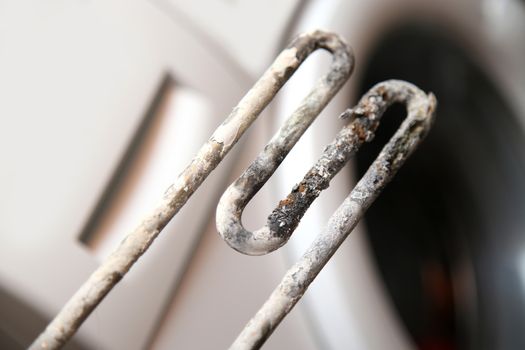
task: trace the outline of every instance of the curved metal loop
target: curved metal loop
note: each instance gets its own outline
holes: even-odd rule
[[[307,173],[301,182],[293,188],[290,194],[282,200],[269,216],[266,225],[252,233],[243,227],[241,219],[243,210],[249,201],[271,176],[291,148],[281,146],[290,129],[288,121],[277,133],[257,158],[248,168],[226,191],[221,198],[217,210],[217,229],[226,242],[237,251],[250,255],[262,255],[277,249],[286,243],[309,207],[324,189],[328,188],[330,181],[343,167],[364,142],[372,140],[382,114],[392,103],[401,102],[406,104],[408,112],[404,124],[430,120],[427,109],[422,112],[418,108],[430,109],[433,105],[433,99],[413,85],[402,81],[390,80],[376,85],[368,93],[364,95],[355,108],[347,110],[340,117],[344,119],[348,118],[352,121],[341,129],[333,142],[328,145],[317,162]],[[405,130],[402,125],[401,130]]]
[[[279,143],[283,147],[291,149],[297,140],[348,79],[353,70],[355,61],[353,51],[343,38],[336,34],[317,30],[312,32],[304,33],[295,38],[287,48],[281,52],[269,68],[234,109],[231,114],[212,135],[212,139],[229,149],[233,140],[237,140],[244,131],[271,101],[280,89],[310,54],[319,49],[324,49],[332,54],[332,60],[328,72],[319,79],[309,93],[301,102],[299,106],[292,114],[281,129],[286,130],[282,136],[286,138]]]
[[[304,193],[310,190],[311,183],[313,193],[328,185],[328,179],[334,171],[330,167],[340,167],[340,163],[359,148],[362,143],[370,140],[384,111],[394,102],[404,103],[407,108],[407,117],[348,196],[330,218],[326,227],[315,239],[303,256],[287,272],[277,287],[256,314],[249,322],[229,349],[259,349],[273,331],[301,298],[311,283],[357,224],[368,208],[429,131],[433,121],[436,102],[433,94],[426,94],[413,85],[403,81],[391,80],[376,85],[363,96],[356,107],[343,113],[343,117],[355,118],[352,122],[341,130],[334,141],[327,148],[317,163],[309,172],[289,197],[300,203]],[[303,210],[303,205],[299,204],[295,210]],[[301,186],[309,188],[304,191],[300,190]]]
[[[290,46],[279,55],[272,67],[280,67],[281,62],[299,62],[292,65],[294,69],[286,70],[287,74],[291,75],[300,62],[304,61],[308,55],[317,49],[322,48],[332,53],[333,57],[329,70],[316,84],[267,145],[264,150],[254,162],[243,176],[236,181],[237,185],[229,188],[223,196],[217,211],[217,223],[219,231],[226,241],[235,249],[245,254],[258,255],[269,252],[266,241],[272,240],[273,232],[264,229],[253,234],[245,230],[240,223],[241,211],[272,174],[307,129],[348,78],[354,68],[354,56],[349,46],[337,35],[318,31],[299,36]],[[232,215],[231,207],[225,208],[222,204],[231,202],[227,197],[235,198],[235,210],[240,210],[237,215]],[[280,246],[277,241],[271,245],[274,249]],[[248,245],[244,244],[251,237],[253,238]],[[236,191],[241,187],[243,191]],[[235,227],[232,231],[231,227]]]
[[[354,58],[351,47],[337,34],[320,31],[314,31],[298,36],[276,59],[201,148],[191,162],[168,189],[156,207],[142,219],[136,227],[126,237],[115,251],[95,270],[33,343],[29,349],[56,349],[67,342],[93,310],[149,247],[165,226],[178,212],[207,177],[218,165],[235,145],[240,138],[310,53],[320,48],[331,52],[333,59],[328,72],[320,79],[289,120],[289,129],[285,142],[290,148],[351,75],[354,64]],[[296,129],[295,124],[302,124]]]

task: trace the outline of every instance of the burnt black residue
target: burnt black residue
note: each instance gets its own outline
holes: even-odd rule
[[[356,114],[351,123],[343,128],[337,135],[334,141],[326,147],[322,155],[315,165],[311,168],[300,183],[294,187],[290,194],[283,200],[279,204],[268,217],[267,224],[273,235],[281,238],[288,239],[296,228],[309,207],[322,191],[329,187],[330,181],[344,166],[348,161],[353,153],[357,151],[362,144],[372,138],[370,136],[377,127],[378,123],[368,110],[379,110],[379,108],[373,109],[367,99],[364,99],[356,110],[363,110],[362,114]],[[384,102],[376,100],[379,105]]]
[[[318,196],[322,190],[327,188],[329,184],[329,180],[324,179],[318,175],[316,176],[311,176],[293,188],[292,192],[288,195],[286,199],[282,200],[269,216],[267,223],[272,233],[276,236],[284,238],[289,238],[297,226],[308,208]]]

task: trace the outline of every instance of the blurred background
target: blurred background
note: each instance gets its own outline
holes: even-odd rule
[[[344,123],[336,117],[370,87],[383,79],[405,79],[436,95],[439,103],[434,129],[373,206],[298,304],[264,346],[269,349],[525,349],[525,2],[521,0],[351,0],[270,0],[16,1],[0,0],[0,349],[24,349],[68,299],[159,197],[278,53],[298,33],[319,28],[339,33],[354,49],[357,61],[353,76],[292,151],[271,180],[252,201],[243,218],[248,229],[260,227],[272,209],[302,177]],[[246,257],[228,248],[216,233],[214,215],[217,202],[227,185],[240,175],[329,64],[330,55],[318,51],[309,58],[235,148],[164,231],[141,260],[91,315],[66,349],[225,349],[278,283],[288,267],[300,256],[405,116],[402,105],[389,109],[373,142],[367,145],[312,206],[287,246],[264,257]]]

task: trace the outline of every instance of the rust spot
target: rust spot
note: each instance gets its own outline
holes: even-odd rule
[[[289,195],[288,197],[283,200],[280,201],[278,205],[279,207],[280,208],[284,206],[287,206],[293,203],[294,202],[293,198]]]
[[[367,133],[364,127],[359,123],[355,123],[352,127],[352,128],[355,132],[361,142],[365,142]]]
[[[383,86],[379,86],[377,89],[378,94],[380,95],[383,100],[387,100],[388,98],[387,89]]]

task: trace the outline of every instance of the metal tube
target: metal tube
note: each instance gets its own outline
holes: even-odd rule
[[[341,205],[331,217],[325,229],[314,241],[298,262],[290,268],[280,283],[257,313],[246,326],[230,348],[233,349],[259,349],[273,331],[299,300],[317,275],[357,224],[364,213],[428,132],[433,120],[436,101],[432,94],[427,95],[413,85],[402,81],[390,80],[376,85],[361,99],[356,108],[346,111],[342,116],[356,118],[337,135],[336,139],[327,148],[317,163],[307,174],[303,180],[286,199],[286,204],[294,207],[288,212],[282,210],[283,200],[276,210],[280,213],[284,212],[282,218],[272,214],[269,218],[269,226],[276,217],[288,224],[288,216],[292,216],[289,220],[297,222],[313,199],[307,199],[304,206],[301,198],[309,196],[315,198],[320,190],[325,189],[334,175],[363,142],[371,140],[383,112],[394,102],[400,102],[407,105],[407,117],[362,178]]]
[[[131,267],[148,248],[161,231],[212,171],[221,161],[284,84],[311,52],[321,48],[332,53],[333,59],[328,73],[324,75],[295,112],[296,118],[314,119],[337,92],[350,76],[354,63],[352,51],[342,38],[335,34],[318,31],[314,31],[299,36],[279,55],[270,67],[242,99],[229,116],[216,130],[211,137],[202,147],[186,169],[181,173],[173,185],[168,188],[160,202],[122,242],[119,246],[87,280],[65,305],[44,331],[31,345],[29,349],[58,349],[67,342],[93,310],[123,277]]]

